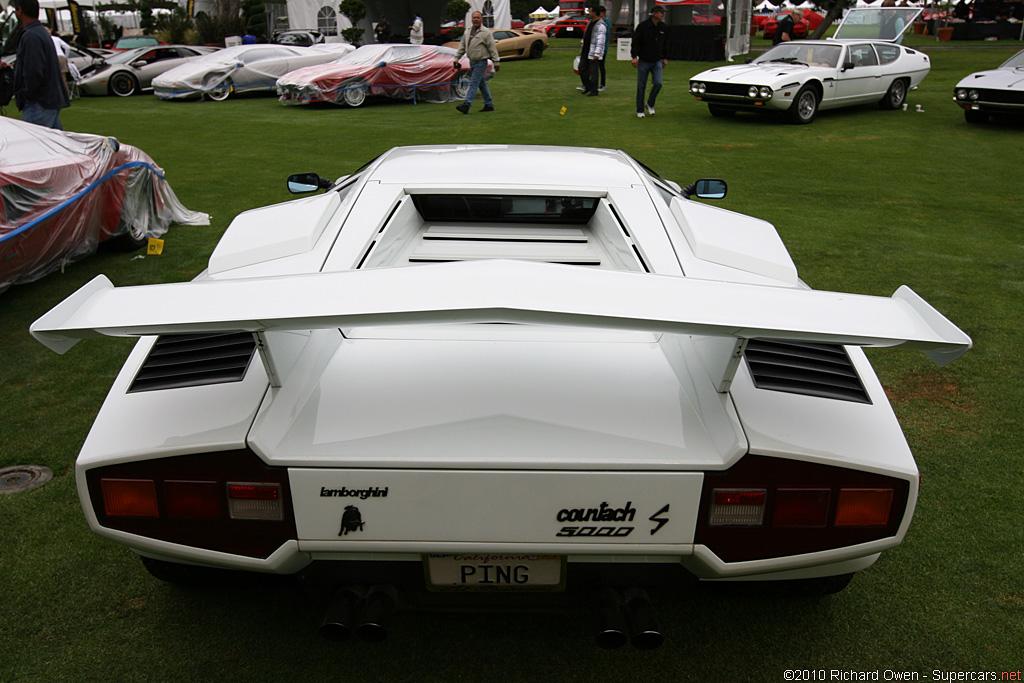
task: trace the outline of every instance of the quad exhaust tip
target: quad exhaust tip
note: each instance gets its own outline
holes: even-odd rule
[[[387,639],[389,622],[397,604],[397,590],[391,586],[353,587],[349,586],[338,590],[331,599],[320,627],[320,633],[324,638],[337,642],[342,642],[349,639],[354,635],[361,640],[372,643],[380,643]]]
[[[629,642],[638,650],[652,650],[661,646],[664,640],[654,607],[646,591],[640,588],[632,587],[625,589],[621,594],[613,588],[605,586],[596,591],[592,599],[592,609],[596,626],[594,638],[596,646],[607,650],[617,649]]]

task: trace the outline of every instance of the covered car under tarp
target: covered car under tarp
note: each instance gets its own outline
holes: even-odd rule
[[[95,251],[100,242],[111,240],[111,244],[126,249],[138,248],[149,238],[164,234],[171,223],[208,225],[208,215],[188,210],[180,203],[155,162],[142,150],[103,136],[59,131],[8,118],[0,118],[0,292],[12,285],[33,281]]]

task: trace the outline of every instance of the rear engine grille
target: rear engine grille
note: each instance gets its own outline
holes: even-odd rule
[[[762,389],[863,403],[871,402],[843,346],[791,341],[777,341],[750,339],[746,348],[745,356],[755,387]]]
[[[246,332],[179,335],[165,335],[158,338],[129,389],[128,393],[242,381],[256,348],[256,344],[252,333]]]

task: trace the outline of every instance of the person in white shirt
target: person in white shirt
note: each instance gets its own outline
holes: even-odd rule
[[[422,45],[424,36],[423,26],[423,22],[418,12],[416,12],[414,21],[409,28],[410,32],[409,41],[411,44]]]

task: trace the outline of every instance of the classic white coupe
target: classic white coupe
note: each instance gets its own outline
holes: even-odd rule
[[[313,173],[291,177],[290,188],[324,194],[245,212],[233,219],[203,273],[191,282],[117,288],[101,275],[32,324],[32,335],[58,353],[94,335],[141,337],[111,389],[78,458],[76,472],[82,506],[92,530],[137,552],[153,575],[174,582],[222,569],[301,575],[330,591],[323,634],[377,640],[386,636],[385,617],[393,608],[427,604],[561,603],[577,597],[594,601],[599,646],[651,648],[662,642],[650,595],[697,581],[800,581],[801,590],[833,592],[905,537],[918,495],[918,469],[882,388],[861,346],[918,348],[943,365],[970,349],[971,339],[905,285],[890,298],[812,290],[804,284],[772,224],[696,201],[725,195],[725,181],[703,179],[682,190],[620,151],[568,147],[454,145],[395,148],[333,184]]]
[[[1019,116],[1024,115],[1024,49],[995,69],[974,73],[961,80],[954,88],[954,102],[964,110],[965,119],[969,123],[986,123],[993,114],[1012,115]]]
[[[716,67],[700,73],[690,79],[689,92],[699,101],[706,102],[712,116],[731,116],[740,111],[783,113],[791,123],[807,124],[813,121],[819,110],[875,103],[882,109],[898,110],[904,103],[908,92],[918,86],[931,69],[928,55],[893,42],[902,36],[903,26],[909,26],[920,10],[914,8],[850,9],[833,38],[825,40],[804,40],[780,43],[747,64]]]

